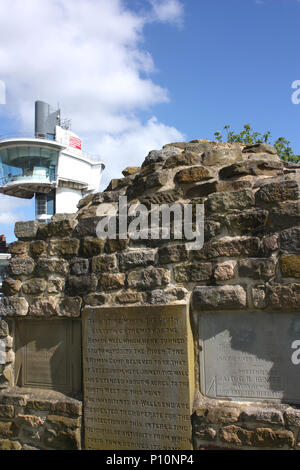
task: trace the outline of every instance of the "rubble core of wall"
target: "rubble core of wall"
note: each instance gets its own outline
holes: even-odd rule
[[[104,192],[89,196],[80,201],[77,213],[72,215],[56,215],[48,225],[40,225],[36,222],[17,223],[15,230],[18,241],[11,244],[9,250],[13,255],[10,265],[10,276],[3,283],[4,297],[0,305],[0,338],[7,338],[6,322],[17,317],[46,318],[79,318],[87,306],[104,306],[182,303],[190,303],[192,307],[191,321],[196,324],[195,311],[249,310],[298,311],[300,302],[300,167],[281,161],[274,148],[264,144],[251,146],[195,140],[188,143],[179,142],[166,145],[162,150],[150,152],[141,168],[130,167],[123,171],[124,178],[114,179]],[[270,409],[270,405],[262,403],[254,405],[222,402],[201,397],[193,416],[194,445],[196,449],[217,446],[231,448],[299,448],[300,412],[294,407]],[[171,204],[175,202],[201,204],[205,206],[205,243],[201,250],[187,250],[187,240],[168,240],[98,239],[96,233],[100,206],[107,203],[116,204],[121,195],[128,196],[128,204],[142,203],[149,207],[153,204]],[[0,387],[13,385],[13,351],[8,340],[6,365],[0,366]],[[198,343],[194,326],[196,358]],[[196,369],[196,381],[199,389],[199,375]],[[0,439],[2,421],[0,416]]]

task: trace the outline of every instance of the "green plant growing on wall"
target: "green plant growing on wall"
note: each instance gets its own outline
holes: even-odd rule
[[[236,134],[232,129],[231,131],[230,125],[224,126],[224,131],[226,131],[226,135],[225,138],[228,143],[232,143],[236,142],[245,145],[251,145],[260,143],[264,143],[272,145],[276,148],[279,156],[282,160],[291,162],[300,163],[300,155],[295,155],[289,141],[283,137],[279,137],[276,141],[272,143],[271,138],[271,133],[272,132],[268,131],[263,134],[258,132],[254,132],[250,125],[251,124],[245,124],[242,131]],[[219,142],[223,142],[223,135],[218,131],[214,133],[215,139]]]

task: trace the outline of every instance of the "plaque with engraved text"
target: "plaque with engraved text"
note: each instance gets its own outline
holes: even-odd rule
[[[164,306],[122,307],[117,308],[87,307],[83,315],[83,357],[84,393],[85,448],[107,450],[137,450],[141,449],[152,450],[176,449],[181,450],[191,449],[191,425],[190,420],[193,390],[193,344],[189,327],[188,311],[185,305]]]
[[[35,320],[21,319],[16,321],[16,385],[23,387],[49,389],[69,393],[76,393],[81,391],[81,326],[79,321],[66,319],[52,320]]]
[[[209,397],[222,399],[227,398],[251,401],[279,401],[296,404],[300,402],[300,365],[295,364],[293,360],[296,342],[300,340],[300,318],[299,313],[253,312],[214,312],[212,313],[201,313],[199,317],[200,352],[200,380],[202,393]]]

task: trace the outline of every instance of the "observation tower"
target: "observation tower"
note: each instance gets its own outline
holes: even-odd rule
[[[102,173],[105,167],[104,163],[100,159],[96,160],[82,150],[82,142],[79,136],[72,132],[70,128],[70,121],[62,121],[60,109],[54,110],[46,103],[42,101],[35,101],[35,137],[3,138],[0,142],[0,193],[11,196],[28,199],[35,197],[35,207],[36,219],[41,222],[48,222],[55,213],[73,213],[77,211],[77,205],[80,199],[87,195],[98,191]]]

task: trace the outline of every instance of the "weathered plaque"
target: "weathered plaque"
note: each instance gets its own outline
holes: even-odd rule
[[[193,349],[189,324],[188,312],[186,306],[157,306],[106,308],[86,308],[83,317],[83,351],[85,442],[86,449],[116,450],[159,449],[157,450],[172,449],[185,450],[191,448],[191,427],[190,420],[194,378],[193,361]]]
[[[215,398],[229,398],[241,400],[254,401],[262,400],[279,401],[296,404],[300,402],[300,354],[300,313],[245,312],[241,313],[234,312],[224,313],[201,313],[199,321],[200,349],[200,376],[201,390],[204,395]]]
[[[78,392],[81,390],[81,327],[80,322],[66,319],[54,320],[28,320],[25,319],[16,321],[16,385],[23,387],[51,389],[67,393]]]

